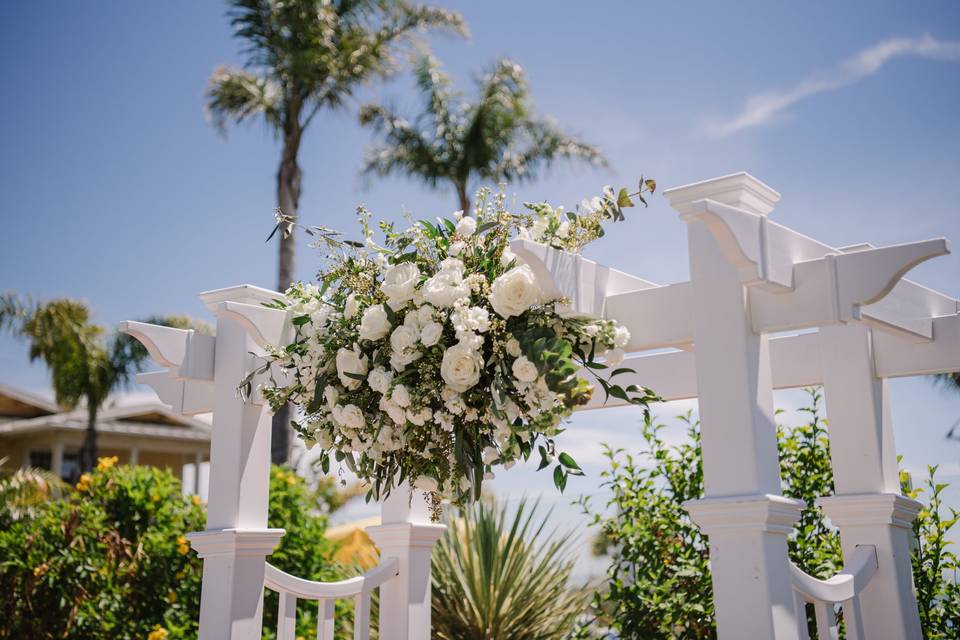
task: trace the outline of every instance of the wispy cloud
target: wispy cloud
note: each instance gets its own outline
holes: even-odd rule
[[[888,39],[863,50],[832,68],[815,72],[793,87],[756,94],[748,98],[739,114],[730,119],[708,123],[706,128],[709,135],[716,137],[724,137],[742,130],[768,124],[798,102],[816,95],[850,86],[879,72],[888,62],[901,57],[917,57],[949,61],[960,61],[960,41],[942,41],[927,34],[919,37]]]

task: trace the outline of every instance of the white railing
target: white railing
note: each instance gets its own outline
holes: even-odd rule
[[[864,640],[863,617],[858,597],[876,572],[878,567],[876,548],[872,545],[864,545],[856,548],[851,557],[851,561],[845,570],[826,580],[815,579],[791,562],[791,578],[797,609],[798,634],[801,640],[809,640],[806,612],[806,604],[813,604],[819,640],[838,640],[839,634],[836,605],[842,606],[847,640]]]
[[[396,558],[386,558],[377,566],[360,576],[336,582],[322,582],[307,580],[291,575],[266,562],[264,581],[265,587],[279,594],[277,640],[295,640],[297,605],[299,599],[318,601],[317,630],[316,640],[333,640],[335,627],[335,603],[337,599],[354,598],[354,640],[369,640],[370,635],[371,595],[373,590],[399,575],[399,564]]]

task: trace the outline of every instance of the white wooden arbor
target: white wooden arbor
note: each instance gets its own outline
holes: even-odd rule
[[[685,506],[709,539],[719,637],[723,639],[806,639],[805,605],[814,604],[820,639],[836,637],[836,605],[843,606],[849,639],[921,638],[910,565],[910,526],[920,505],[900,495],[886,379],[960,370],[960,302],[902,278],[916,264],[948,252],[947,241],[940,239],[877,248],[867,244],[835,249],[768,220],[780,194],[750,175],[740,173],[668,190],[664,194],[688,226],[691,281],[663,286],[527,241],[514,241],[512,250],[532,267],[546,290],[571,298],[570,312],[616,319],[631,330],[630,352],[658,351],[632,357],[624,364],[636,370],[633,382],[653,388],[665,399],[699,398],[706,496]],[[267,345],[283,343],[292,332],[285,313],[259,305],[280,295],[249,285],[200,294],[217,319],[217,336],[130,322],[123,328],[143,342],[164,371],[141,376],[163,400],[185,415],[214,412],[207,530],[188,536],[204,562],[200,640],[252,640],[260,635],[263,586],[280,592],[279,639],[292,640],[297,598],[319,601],[319,638],[332,638],[334,599],[351,597],[357,604],[356,638],[368,638],[370,592],[380,587],[380,637],[386,640],[427,640],[430,635],[430,553],[443,528],[429,523],[422,501],[397,490],[382,506],[382,525],[367,530],[381,549],[381,564],[363,576],[340,583],[313,583],[282,573],[265,562],[284,531],[266,528],[270,419],[259,396],[243,403],[235,389]],[[818,501],[841,535],[846,569],[827,581],[811,578],[789,562],[786,541],[803,505],[781,495],[772,390],[822,384],[826,395],[836,495]]]

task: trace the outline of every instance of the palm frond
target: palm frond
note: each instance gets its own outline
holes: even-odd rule
[[[541,518],[537,515],[538,507],[522,501],[512,514],[488,501],[481,501],[462,513],[462,518],[449,518],[447,531],[434,552],[432,615],[434,637],[443,640],[484,640],[490,638],[528,638],[542,640],[559,640],[567,636],[586,607],[589,595],[572,587],[570,578],[573,568],[570,536],[546,531],[549,514]]]
[[[579,160],[602,166],[607,162],[598,148],[565,133],[549,119],[536,117],[525,74],[521,66],[508,58],[497,61],[486,75],[478,80],[477,95],[472,103],[458,104],[459,95],[451,87],[450,81],[431,56],[422,56],[415,66],[416,81],[424,102],[420,115],[413,119],[415,125],[383,106],[367,105],[361,112],[361,124],[372,127],[383,143],[368,155],[364,171],[379,175],[400,174],[418,178],[434,187],[443,178],[453,183],[461,194],[466,192],[469,181],[474,178],[497,182],[517,182],[531,179],[560,159]]]
[[[448,177],[447,165],[438,154],[443,148],[436,145],[419,131],[408,121],[398,116],[384,106],[366,105],[360,110],[360,122],[382,132],[386,143],[380,147],[369,150],[364,163],[364,172],[384,176],[394,173],[400,173],[421,179],[432,185],[441,179]]]
[[[66,487],[65,483],[51,471],[28,467],[9,472],[3,469],[8,459],[4,458],[0,460],[0,513],[13,521],[32,516],[40,505],[51,499],[60,497]]]
[[[218,67],[211,76],[206,92],[206,110],[211,121],[220,134],[226,136],[227,124],[234,122],[238,124],[262,114],[275,131],[281,127],[280,90],[276,83],[248,72],[227,67]]]

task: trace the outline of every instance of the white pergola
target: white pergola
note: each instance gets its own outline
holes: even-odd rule
[[[624,365],[637,370],[632,382],[653,388],[666,400],[699,398],[706,497],[684,505],[708,538],[718,630],[721,640],[807,638],[805,607],[814,604],[820,638],[835,638],[837,606],[842,606],[849,639],[922,638],[910,568],[911,524],[921,505],[900,495],[886,379],[960,370],[960,301],[902,278],[916,264],[949,252],[942,238],[881,248],[865,244],[835,249],[768,220],[780,194],[750,175],[740,173],[668,190],[664,194],[688,226],[691,281],[663,286],[529,241],[514,241],[512,250],[532,267],[546,290],[571,299],[569,312],[616,319],[631,330],[630,352],[658,351],[629,358]],[[382,506],[382,524],[367,530],[381,550],[381,564],[363,576],[339,583],[312,583],[281,572],[265,561],[284,531],[266,528],[271,416],[259,396],[243,403],[235,389],[268,345],[283,344],[293,332],[285,312],[260,306],[281,295],[247,285],[200,294],[217,319],[216,336],[131,322],[125,326],[167,370],[141,376],[166,403],[185,415],[214,412],[207,530],[188,536],[204,562],[200,640],[252,640],[260,635],[263,586],[281,593],[278,639],[293,640],[297,598],[319,601],[318,639],[332,638],[335,599],[356,599],[356,639],[368,638],[370,592],[380,588],[380,637],[384,640],[427,640],[430,636],[430,552],[444,527],[430,523],[422,501],[396,490]],[[772,390],[822,384],[826,394],[836,495],[817,501],[841,534],[846,569],[827,581],[807,576],[789,561],[786,542],[804,504],[781,495]]]

